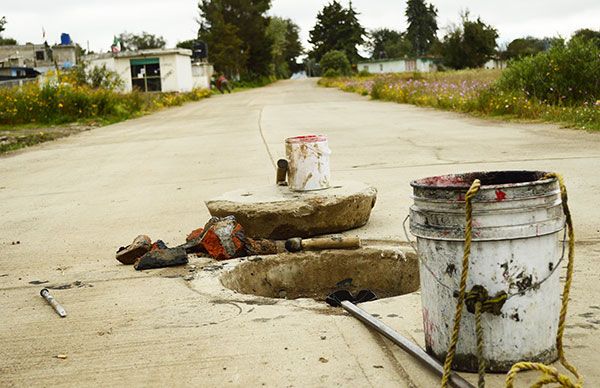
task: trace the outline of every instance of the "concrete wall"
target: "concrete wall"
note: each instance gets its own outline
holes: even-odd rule
[[[210,88],[210,81],[212,76],[214,72],[213,66],[208,63],[193,63],[192,66],[192,70],[193,88]]]
[[[176,71],[177,83],[178,87],[178,91],[191,91],[193,88],[193,83],[192,68],[191,59],[189,56],[179,55],[175,55]]]

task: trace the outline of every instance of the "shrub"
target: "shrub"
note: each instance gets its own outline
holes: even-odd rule
[[[341,72],[336,69],[330,68],[324,72],[323,77],[328,78],[333,78],[341,76]]]
[[[497,84],[499,89],[505,91],[522,91],[529,97],[551,104],[570,105],[583,102],[595,102],[600,96],[600,48],[592,41],[586,41],[579,38],[574,38],[567,44],[555,44],[547,52],[543,52],[531,57],[527,57],[513,62],[503,73]]]
[[[349,61],[345,53],[341,51],[335,50],[331,50],[325,54],[322,58],[320,62],[320,67],[324,75],[326,74],[328,70],[332,70],[337,71],[341,75],[349,75],[351,72],[351,66]]]
[[[62,79],[67,78],[69,83],[75,83],[79,85],[84,85],[89,86],[95,89],[100,88],[114,90],[122,87],[124,83],[118,73],[107,68],[106,64],[99,66],[93,66],[90,70],[84,61],[61,76]]]

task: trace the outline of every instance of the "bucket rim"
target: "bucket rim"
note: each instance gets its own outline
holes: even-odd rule
[[[291,137],[285,139],[285,142],[291,144],[308,143],[312,143],[323,142],[327,141],[327,137],[328,136],[324,135],[308,134],[310,135],[302,135]]]
[[[481,190],[487,190],[506,188],[512,188],[545,184],[556,181],[556,177],[542,179],[548,172],[537,170],[500,170],[498,171],[481,171],[433,176],[412,180],[410,183],[411,187],[423,189],[441,189],[439,190],[449,189],[453,190],[460,189],[468,189],[475,179],[482,179]],[[509,175],[522,176],[529,175],[531,178],[540,177],[536,179],[530,179],[522,181],[497,183],[493,184],[486,184],[486,180],[492,177],[502,176],[504,175],[511,176]]]

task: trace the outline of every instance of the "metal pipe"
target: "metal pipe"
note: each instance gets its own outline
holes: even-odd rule
[[[441,377],[443,373],[443,366],[435,359],[418,346],[401,335],[388,326],[365,311],[348,301],[342,301],[341,306],[353,316],[358,319],[384,336],[400,347],[409,354],[416,358],[425,366]],[[474,388],[473,385],[456,373],[452,372],[450,379],[450,384],[457,388]]]
[[[40,291],[40,295],[51,305],[58,314],[59,316],[63,318],[67,316],[67,314],[64,308],[58,303],[54,297],[50,294],[48,289],[45,288]]]

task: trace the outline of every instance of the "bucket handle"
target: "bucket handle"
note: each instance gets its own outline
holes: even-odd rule
[[[546,277],[539,281],[530,285],[529,287],[515,293],[507,293],[507,300],[515,296],[524,294],[528,291],[539,287],[540,286],[553,275],[560,266],[564,259],[566,250],[567,234],[566,221],[563,227],[562,250],[560,258],[548,275]],[[427,270],[431,274],[435,281],[448,290],[454,295],[457,291],[444,283],[435,275],[433,271],[428,265],[425,260],[422,259],[414,242],[410,238],[406,226],[407,221],[411,218],[409,213],[405,218],[402,225],[405,237],[406,240],[415,252],[419,261]]]

